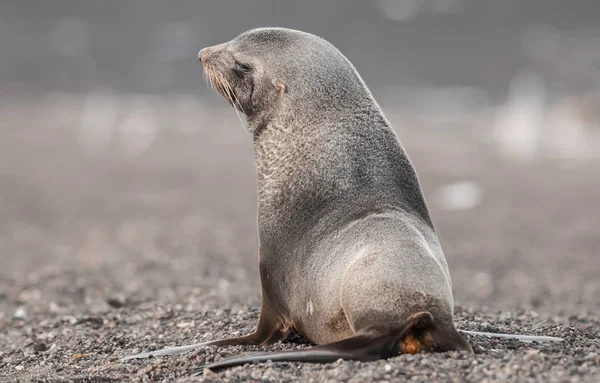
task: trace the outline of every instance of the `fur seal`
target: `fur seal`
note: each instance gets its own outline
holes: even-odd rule
[[[273,353],[256,353],[227,359],[205,366],[212,370],[253,362],[279,361],[331,362],[341,358],[364,361],[387,358],[400,354],[457,350],[472,352],[472,348],[458,332],[453,321],[453,299],[450,273],[414,167],[394,131],[355,68],[343,54],[326,40],[305,32],[281,28],[260,28],[245,32],[229,42],[200,50],[199,58],[212,85],[245,119],[254,143],[258,188],[259,267],[262,291],[261,313],[256,331],[249,335],[130,356],[126,359],[182,353],[202,346],[263,345],[276,342],[294,334],[301,334],[317,346],[308,349]],[[474,333],[491,336],[504,334]]]

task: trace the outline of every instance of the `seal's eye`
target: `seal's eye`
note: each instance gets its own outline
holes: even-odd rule
[[[242,73],[246,73],[250,72],[252,68],[248,65],[243,63],[236,62],[236,71],[238,71]]]

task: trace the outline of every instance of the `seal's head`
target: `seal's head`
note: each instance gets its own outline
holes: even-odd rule
[[[199,59],[212,86],[251,122],[266,123],[265,119],[271,119],[277,116],[278,110],[285,109],[289,115],[291,109],[300,109],[306,118],[315,108],[321,118],[328,109],[338,110],[346,105],[356,106],[356,100],[372,101],[370,94],[351,63],[332,45],[320,37],[304,32],[282,28],[260,28],[248,31],[228,42],[202,49],[198,54]]]

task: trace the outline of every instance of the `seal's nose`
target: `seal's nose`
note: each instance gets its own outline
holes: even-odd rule
[[[204,63],[203,57],[206,52],[206,48],[201,49],[198,53],[198,58],[201,63]]]

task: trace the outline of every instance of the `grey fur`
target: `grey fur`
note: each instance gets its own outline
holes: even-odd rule
[[[220,55],[231,55],[251,63],[255,69],[253,83],[259,84],[260,96],[241,99],[241,108],[249,112],[247,118],[254,140],[256,165],[258,170],[258,216],[263,293],[268,300],[277,302],[281,322],[298,329],[314,343],[323,344],[347,337],[367,325],[382,322],[387,326],[404,323],[410,315],[420,311],[429,311],[451,329],[453,304],[449,271],[428,212],[415,170],[385,116],[352,64],[330,43],[311,34],[279,28],[265,28],[250,31],[220,47]],[[271,84],[278,79],[287,86],[287,92],[281,96]]]
[[[260,246],[260,270],[262,290],[262,308],[257,331],[245,337],[214,341],[210,345],[264,344],[283,339],[291,333],[300,333],[321,347],[300,352],[277,354],[278,360],[323,361],[338,357],[366,360],[393,355],[410,349],[409,335],[418,340],[417,351],[473,350],[458,333],[453,322],[453,300],[450,274],[414,168],[394,131],[353,65],[339,50],[323,39],[307,33],[283,28],[260,28],[243,33],[232,41],[202,50],[199,56],[212,83],[246,119],[253,139],[258,185],[258,223]],[[269,358],[263,354],[218,364],[227,366]],[[190,350],[181,346],[172,352]]]

